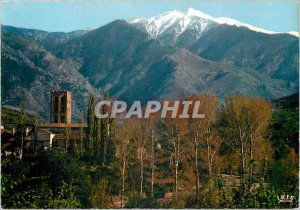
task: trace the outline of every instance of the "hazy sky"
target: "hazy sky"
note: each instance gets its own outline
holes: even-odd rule
[[[174,1],[158,0],[147,1],[139,0],[132,0],[106,1],[92,1],[38,2],[29,1],[15,2],[9,1],[1,4],[1,24],[21,27],[39,29],[49,31],[64,31],[66,32],[79,29],[92,28],[96,28],[106,24],[116,19],[131,19],[137,17],[150,17],[171,10],[176,10],[185,11],[189,8],[198,9],[210,15],[218,17],[222,16],[236,19],[242,22],[251,24],[255,26],[274,31],[279,32],[298,31],[298,0],[222,0],[172,0]]]

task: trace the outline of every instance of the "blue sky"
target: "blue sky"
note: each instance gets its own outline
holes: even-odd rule
[[[2,3],[1,22],[5,25],[10,25],[20,27],[39,29],[49,31],[62,31],[67,32],[80,29],[100,27],[116,19],[131,19],[137,17],[150,17],[171,10],[178,10],[185,11],[189,8],[197,9],[213,16],[220,17],[220,16],[233,18],[246,23],[269,30],[280,32],[298,31],[298,0],[222,0],[175,0],[171,1],[161,0],[154,0],[150,1],[142,0],[97,1],[89,1],[48,2],[8,2]]]

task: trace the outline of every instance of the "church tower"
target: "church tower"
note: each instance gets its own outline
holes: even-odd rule
[[[60,91],[52,91],[51,94],[51,113],[50,122],[53,123],[65,123],[70,124],[71,122],[71,114],[72,98],[71,93],[72,92],[59,90]]]

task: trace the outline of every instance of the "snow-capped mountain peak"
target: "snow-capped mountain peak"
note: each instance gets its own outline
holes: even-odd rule
[[[246,27],[254,31],[271,34],[275,33],[277,32],[270,31],[260,28],[254,26],[249,24],[243,23],[234,19],[225,17],[213,17],[202,12],[203,11],[196,10],[192,8],[189,8],[186,14],[190,16],[195,16],[207,19],[219,24],[223,24],[232,25],[239,27],[244,26],[242,27]]]
[[[199,11],[192,9],[190,9],[185,13],[176,10],[174,11],[169,11],[153,17],[148,18],[138,18],[128,21],[129,23],[137,26],[140,28],[144,28],[149,34],[152,38],[156,38],[163,34],[164,32],[169,31],[173,31],[177,36],[185,31],[186,29],[199,24],[204,31],[205,28],[203,23],[206,19],[209,20],[209,16]],[[202,30],[199,31],[200,34]]]
[[[299,37],[299,32],[293,31],[291,31],[286,33],[293,35],[297,37]]]
[[[173,11],[169,11],[153,17],[147,18],[138,18],[128,21],[129,23],[134,25],[141,29],[147,31],[152,38],[158,38],[166,34],[173,34],[175,40],[179,36],[186,31],[187,29],[196,31],[196,35],[195,38],[199,38],[203,33],[207,31],[213,27],[221,24],[225,24],[233,26],[241,27],[245,27],[253,31],[270,34],[274,34],[278,32],[275,32],[266,30],[246,23],[243,23],[234,19],[223,17],[214,17],[204,13],[202,11],[191,8],[189,8],[185,13],[177,10]],[[296,36],[296,33],[289,33]]]
[[[212,19],[213,17],[209,15],[202,12],[202,11],[191,8],[189,8],[186,13],[187,16],[194,16],[208,19]]]

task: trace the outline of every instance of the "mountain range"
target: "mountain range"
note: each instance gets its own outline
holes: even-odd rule
[[[73,120],[78,119],[79,110],[86,110],[87,101],[90,94],[101,96],[108,92],[110,97],[131,102],[135,100],[147,100],[163,98],[180,98],[190,95],[205,92],[211,92],[223,99],[228,95],[235,94],[244,94],[268,98],[279,98],[298,92],[299,72],[299,37],[293,33],[277,33],[258,28],[229,18],[216,18],[190,8],[187,12],[172,11],[150,18],[138,18],[131,20],[116,20],[102,27],[92,30],[81,30],[68,33],[56,32],[49,32],[5,26],[1,27],[2,42],[1,51],[2,60],[1,64],[2,72],[2,105],[19,106],[25,99],[28,109],[37,111],[45,119],[49,119],[50,99],[50,90],[63,89],[71,91],[73,95]]]

